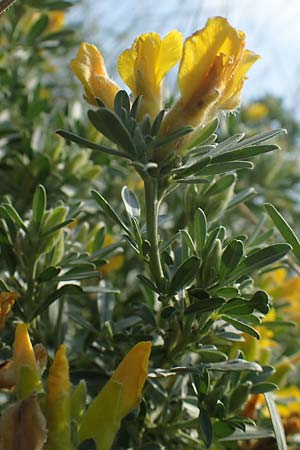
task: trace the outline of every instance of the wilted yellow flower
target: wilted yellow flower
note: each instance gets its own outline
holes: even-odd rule
[[[32,346],[28,332],[27,325],[23,323],[19,323],[16,328],[15,337],[13,348],[13,362],[16,375],[16,384],[18,396],[19,399],[23,400],[27,398],[32,394],[41,388],[41,382],[39,369],[36,360],[33,347]]]
[[[101,266],[99,269],[103,275],[104,276],[108,276],[109,274],[118,270],[123,266],[124,262],[124,257],[121,253],[117,255],[113,256],[109,259],[107,263]],[[103,244],[103,248],[104,248],[116,242],[111,234],[106,234]]]
[[[249,105],[245,108],[244,113],[246,119],[250,121],[259,121],[263,119],[267,116],[269,111],[268,107],[264,103],[260,102],[256,102]]]
[[[92,402],[82,420],[79,432],[79,442],[92,437],[96,441],[97,450],[108,450],[110,449],[123,417],[127,415],[132,409],[136,407],[140,399],[141,393],[148,374],[148,363],[151,350],[151,342],[140,342],[133,347],[121,362],[112,376],[98,395]]]
[[[119,56],[118,65],[118,69],[121,76],[124,81],[128,86],[135,97],[142,95],[142,100],[139,115],[141,119],[146,113],[153,117],[157,115],[162,108],[162,95],[161,91],[163,79],[169,70],[179,61],[182,51],[182,34],[175,29],[167,34],[165,38],[161,39],[160,35],[154,32],[143,34],[137,37],[131,48],[126,50]]]
[[[6,320],[10,313],[12,307],[16,298],[16,292],[1,292],[0,295],[0,331],[4,328]]]
[[[71,447],[70,412],[70,391],[69,370],[69,366],[66,354],[66,349],[63,344],[56,353],[54,360],[50,368],[49,372],[47,388],[47,401],[46,412],[48,432],[48,437],[45,449],[56,450],[64,449],[69,450]]]
[[[94,97],[98,97],[108,108],[113,109],[114,105],[114,99],[116,94],[120,89],[108,76],[104,63],[103,58],[96,46],[88,43],[82,43],[77,53],[77,57],[70,62],[71,68],[74,73],[81,82],[84,88],[85,92],[84,98],[92,105],[98,105]]]
[[[0,420],[0,450],[42,450],[47,437],[46,422],[39,405],[36,396],[31,396],[24,400],[10,406],[5,410]]]
[[[245,35],[231,26],[224,17],[209,18],[205,27],[186,39],[183,48],[183,53],[179,68],[178,83],[181,96],[166,116],[162,128],[162,133],[167,134],[184,125],[190,125],[197,127],[214,117],[221,110],[234,110],[239,105],[241,91],[247,72],[259,56],[249,50],[245,50]],[[182,140],[177,142],[177,147],[182,146]]]

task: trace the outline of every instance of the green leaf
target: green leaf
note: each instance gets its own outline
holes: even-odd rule
[[[29,45],[35,44],[34,43],[34,42],[46,29],[49,23],[49,19],[48,15],[44,14],[36,21],[35,21],[33,25],[27,34],[27,41]]]
[[[96,129],[113,142],[122,148],[130,155],[135,156],[136,152],[135,145],[128,131],[117,115],[111,111],[106,108],[99,108],[97,111],[89,110],[88,115],[89,119]]]
[[[199,254],[201,253],[205,246],[207,233],[207,220],[204,211],[200,208],[199,207],[196,211],[194,218],[194,237],[197,250]]]
[[[114,110],[116,114],[120,117],[122,116],[122,107],[129,115],[130,109],[130,100],[128,95],[126,91],[124,90],[120,90],[116,95],[114,101]]]
[[[151,134],[153,137],[157,135],[160,129],[164,116],[166,112],[166,110],[161,110],[157,115],[154,120],[151,129]]]
[[[266,292],[262,291],[256,291],[250,300],[250,304],[257,310],[264,314],[268,313],[270,309],[269,302],[269,297]]]
[[[230,280],[235,280],[243,276],[252,274],[255,271],[273,263],[284,257],[291,249],[290,245],[286,244],[273,244],[268,247],[258,250],[245,257],[240,263],[237,267],[232,273]]]
[[[187,134],[191,133],[194,129],[192,126],[187,125],[167,135],[162,138],[157,139],[155,143],[154,148],[157,148],[168,144],[174,141]]]
[[[7,214],[10,218],[17,226],[21,228],[25,231],[27,231],[26,225],[25,224],[20,216],[16,210],[12,205],[8,203],[5,203],[0,206],[1,210],[4,209]]]
[[[121,193],[124,205],[125,205],[126,212],[128,213],[129,217],[135,217],[139,220],[141,210],[140,209],[140,205],[138,200],[136,196],[133,191],[129,190],[127,186],[123,186]]]
[[[269,382],[260,382],[262,383],[258,383],[251,388],[251,394],[260,394],[270,392],[275,390],[279,388],[278,387],[276,384]]]
[[[213,428],[212,423],[208,414],[206,410],[200,408],[199,419],[198,417],[199,428],[201,435],[203,441],[207,449],[211,446],[213,439]]]
[[[51,266],[49,267],[39,274],[38,279],[38,280],[40,283],[45,282],[57,277],[61,270],[59,267],[55,267]]]
[[[265,203],[265,207],[274,224],[285,240],[292,246],[292,250],[299,261],[300,261],[300,242],[298,238],[295,233],[290,226],[279,212],[273,205],[269,203]]]
[[[197,301],[195,301],[185,310],[185,314],[194,314],[198,313],[211,312],[218,309],[224,304],[225,300],[221,298],[212,298],[206,297],[208,298],[197,299]]]
[[[238,320],[233,318],[226,315],[222,315],[222,319],[226,321],[228,323],[232,325],[239,330],[248,334],[251,336],[257,338],[255,339],[260,339],[260,335],[254,328],[247,324]]]
[[[142,95],[141,95],[137,97],[136,98],[133,103],[131,109],[130,113],[131,117],[135,119],[136,118],[139,111],[140,106],[142,99]]]
[[[251,199],[252,198],[257,194],[254,188],[252,187],[251,187],[243,190],[236,194],[230,201],[228,205],[227,210],[234,207],[243,202],[245,202]]]
[[[38,229],[39,227],[42,222],[46,207],[47,198],[46,197],[46,191],[43,185],[38,185],[35,191],[33,199],[32,210],[32,220]]]
[[[197,272],[197,268],[199,265],[199,258],[195,256],[191,256],[179,266],[172,277],[168,293],[170,296],[175,295],[178,291],[182,289],[192,282]]]
[[[208,139],[214,134],[217,129],[219,125],[220,120],[216,117],[214,120],[202,128],[196,135],[189,143],[187,149],[191,149],[196,146],[199,146],[207,142]]]
[[[261,372],[262,370],[261,366],[255,362],[251,362],[241,359],[236,359],[234,360],[226,361],[222,362],[207,364],[206,366],[209,370],[216,371],[223,371],[227,372],[227,371],[231,372],[238,371],[244,371],[244,370],[257,372]]]
[[[225,191],[227,189],[235,182],[237,178],[235,174],[229,174],[220,178],[217,182],[213,183],[205,193],[206,197],[215,195]]]
[[[196,350],[196,351],[199,356],[199,361],[202,362],[211,362],[211,363],[224,361],[228,359],[227,355],[224,353],[220,351],[204,349],[201,348]]]
[[[195,177],[190,177],[188,178],[177,178],[171,181],[181,184],[204,184],[209,183],[209,180],[205,178]]]
[[[271,151],[279,149],[279,146],[275,145],[259,145],[255,146],[251,146],[225,152],[213,157],[213,162],[216,163],[232,161],[247,159],[257,155],[263,154]]]
[[[278,135],[283,134],[287,134],[287,130],[285,129],[277,129],[273,130],[260,133],[244,140],[242,142],[243,145],[254,145],[259,143],[270,139]]]
[[[130,235],[130,231],[126,224],[125,224],[116,212],[103,196],[98,192],[94,190],[91,193],[93,197],[98,204],[101,208],[113,221],[121,226],[126,233]]]
[[[246,161],[234,161],[230,162],[216,163],[208,166],[201,170],[200,174],[203,175],[213,175],[244,169],[253,169],[254,166],[253,163]]]
[[[182,239],[182,259],[186,260],[185,259],[184,255],[186,252],[186,257],[190,255],[190,254],[194,254],[196,251],[192,238],[187,230],[180,230],[180,232]]]
[[[219,312],[221,313],[219,314],[240,315],[247,315],[252,313],[254,309],[254,308],[249,301],[244,300],[240,298],[233,298],[229,300],[228,300],[225,305],[223,305]]]
[[[67,140],[77,144],[82,147],[87,148],[104,153],[118,156],[122,157],[129,158],[129,155],[126,153],[97,144],[96,144],[73,133],[65,130],[59,129],[55,133],[61,136]]]
[[[235,239],[233,239],[227,246],[222,256],[221,261],[220,274],[220,278],[222,279],[226,278],[227,274],[229,274],[236,268],[244,254],[244,246],[242,241]]]
[[[184,165],[180,167],[175,169],[171,172],[175,173],[176,178],[177,177],[184,177],[198,173],[202,169],[208,165],[211,160],[210,156],[206,156],[199,159],[194,158],[190,160]]]
[[[31,322],[36,316],[41,314],[44,311],[48,309],[51,304],[59,298],[60,298],[65,295],[81,295],[83,294],[83,290],[77,285],[69,284],[67,284],[49,294],[43,302],[37,307],[28,321],[29,322]]]
[[[272,422],[274,432],[276,441],[278,448],[278,450],[288,450],[287,444],[286,441],[285,434],[281,419],[277,409],[275,403],[272,393],[264,393],[266,402],[269,411]]]

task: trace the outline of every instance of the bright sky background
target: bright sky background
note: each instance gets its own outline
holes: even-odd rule
[[[181,30],[186,37],[196,30],[203,27],[208,17],[219,15],[227,17],[232,25],[246,33],[246,47],[261,55],[262,59],[253,66],[249,73],[249,80],[244,84],[243,99],[254,99],[268,93],[283,97],[287,106],[300,113],[300,11],[300,0],[123,0],[83,0],[83,9],[88,27],[86,31],[86,39],[98,45],[105,57],[108,66],[112,71],[120,51],[130,46],[135,37],[142,32],[156,31],[163,35],[173,28]]]

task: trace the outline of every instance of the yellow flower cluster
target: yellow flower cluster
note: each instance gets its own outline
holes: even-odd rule
[[[148,365],[151,349],[151,342],[141,342],[135,345],[124,358],[110,379],[85,412],[85,395],[81,395],[84,389],[82,384],[74,389],[69,380],[69,365],[64,344],[60,347],[56,353],[49,371],[46,396],[41,409],[37,393],[43,393],[41,373],[46,363],[46,350],[39,346],[32,347],[26,324],[20,323],[16,329],[12,360],[0,366],[0,388],[16,388],[17,402],[6,409],[0,418],[0,450],[13,450],[22,448],[39,450],[71,450],[73,447],[71,435],[71,421],[77,429],[78,443],[91,438],[95,440],[97,450],[106,450],[110,449],[123,417],[136,407],[140,399],[143,387],[148,375]],[[78,397],[84,398],[81,402]]]
[[[184,125],[200,126],[217,115],[222,110],[228,111],[236,109],[239,104],[241,92],[248,71],[255,62],[259,56],[245,48],[245,35],[231,26],[225,18],[215,17],[208,20],[206,26],[189,37],[183,43],[181,33],[175,30],[167,34],[163,39],[156,33],[147,33],[137,37],[130,49],[126,49],[119,57],[118,68],[121,77],[131,91],[134,99],[138,96],[142,96],[139,120],[147,114],[154,118],[162,108],[162,83],[167,72],[180,61],[178,77],[178,85],[180,93],[179,99],[165,116],[162,129],[162,134],[167,134]],[[97,96],[108,108],[113,109],[114,99],[116,94],[120,88],[110,79],[106,71],[102,56],[95,46],[84,42],[80,47],[76,58],[71,61],[71,68],[84,86],[86,100],[90,103],[95,105]]]

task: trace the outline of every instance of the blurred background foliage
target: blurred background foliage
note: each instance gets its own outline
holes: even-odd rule
[[[96,392],[128,349],[139,340],[155,337],[157,346],[153,353],[152,369],[164,368],[164,356],[158,351],[162,338],[169,342],[168,355],[172,355],[179,330],[173,310],[165,311],[165,317],[156,318],[157,300],[152,290],[137,281],[137,274],[143,271],[144,262],[124,241],[121,229],[99,210],[90,193],[92,187],[108,198],[120,216],[126,216],[120,193],[124,184],[134,191],[143,208],[142,180],[118,159],[83,149],[55,135],[55,129],[64,128],[98,143],[104,139],[86,120],[82,93],[69,68],[69,62],[82,40],[99,42],[113,75],[117,55],[140,32],[148,29],[150,18],[156,31],[163,30],[164,16],[154,11],[146,17],[143,1],[136,9],[129,0],[114,10],[111,2],[101,2],[95,10],[90,1],[28,0],[16,2],[0,20],[0,106],[0,195],[1,291],[17,292],[12,316],[2,332],[2,360],[10,355],[14,322],[18,319],[31,322],[31,331],[34,341],[44,343],[51,355],[62,341],[69,345],[72,382],[86,379],[91,396]],[[201,207],[207,218],[209,231],[225,225],[224,247],[233,237],[248,235],[248,248],[283,241],[264,212],[264,201],[274,204],[299,236],[299,141],[300,131],[298,117],[282,98],[261,91],[255,82],[255,95],[248,95],[239,112],[222,118],[218,133],[219,142],[237,133],[254,134],[279,128],[286,128],[289,133],[276,136],[273,140],[282,150],[255,157],[255,170],[242,170],[226,179],[226,187],[210,196],[203,184],[174,190],[162,207],[161,233],[165,241],[192,222],[197,208]],[[262,338],[259,342],[252,336],[223,341],[218,334],[204,335],[202,349],[191,344],[192,356],[174,352],[172,363],[191,363],[197,353],[202,359],[214,357],[216,362],[241,356],[241,350],[249,361],[256,361],[267,367],[271,364],[277,368],[277,374],[267,373],[265,380],[279,384],[278,397],[282,407],[281,412],[291,449],[299,446],[300,422],[299,364],[300,288],[299,269],[295,261],[285,261],[273,271],[262,269],[244,289],[244,294],[249,300],[255,289],[265,289],[270,296],[273,307],[259,328]],[[192,429],[195,424],[197,400],[186,379],[193,376],[162,379],[152,376],[141,408],[125,418],[115,449],[182,449],[202,448]],[[251,384],[265,381],[251,379],[249,373],[213,374],[211,384],[214,388],[209,394],[210,413],[219,417],[214,397],[225,385],[231,402],[229,409],[234,416],[231,421],[220,421],[214,432],[225,439],[236,428],[243,428],[242,415],[254,419],[264,428],[270,421],[259,390],[251,390],[253,396],[241,398],[235,390],[238,380],[246,391]],[[184,32],[196,29],[204,23],[205,7],[197,16],[190,13],[199,5],[188,3],[189,13],[183,13],[176,1],[164,6],[166,14],[176,18],[173,22],[179,27],[178,11],[189,16]],[[260,448],[261,442],[249,441],[246,446],[237,437],[216,444],[216,449]],[[186,249],[178,244],[165,257],[178,261]],[[175,80],[171,76],[168,82],[169,96],[165,102],[171,103]],[[125,22],[120,19],[129,9],[133,12]],[[151,419],[145,420],[146,410],[150,411]],[[270,437],[269,448],[274,448],[274,440]],[[2,397],[2,407],[8,399]]]

